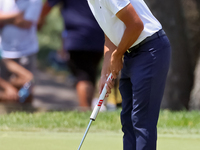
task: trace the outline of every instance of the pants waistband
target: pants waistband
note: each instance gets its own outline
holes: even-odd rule
[[[143,41],[136,45],[128,49],[127,52],[130,53],[144,44],[150,41],[155,39],[164,35],[166,35],[164,30],[162,29],[152,35],[144,39]]]

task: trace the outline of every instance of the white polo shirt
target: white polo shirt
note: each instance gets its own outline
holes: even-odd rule
[[[30,21],[34,23],[30,29],[25,29],[19,28],[13,25],[5,25],[1,30],[0,28],[1,44],[0,42],[1,48],[1,53],[3,58],[19,58],[23,56],[28,56],[38,52],[39,47],[38,43],[37,34],[37,27],[36,29],[38,17],[39,18],[42,7],[42,0],[0,0],[0,11],[4,12],[5,13],[12,13],[22,11],[24,12],[24,19],[25,19]]]
[[[138,15],[142,21],[144,25],[144,28],[141,34],[134,44],[131,47],[136,45],[142,41],[147,37],[150,36],[161,29],[162,29],[162,27],[158,20],[155,18],[143,0],[88,0],[88,3],[90,7],[92,12],[100,26],[109,39],[117,46],[118,46],[124,33],[126,27],[124,23],[116,16],[117,11],[118,12],[125,7],[130,3],[132,4]]]

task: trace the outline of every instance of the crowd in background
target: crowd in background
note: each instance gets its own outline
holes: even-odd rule
[[[37,24],[40,14],[42,7],[42,0],[31,0],[27,1],[21,0],[0,0],[0,21],[1,27],[0,31],[1,43],[1,70],[0,74],[1,80],[1,101],[8,102],[12,102],[12,101],[24,103],[31,103],[33,99],[32,91],[34,84],[34,73],[36,61],[36,55],[39,49],[39,46],[37,36]]]
[[[91,12],[89,8],[86,0],[50,0],[42,2],[42,0],[0,0],[0,57],[1,55],[0,64],[0,102],[25,103],[32,103],[34,96],[33,90],[34,86],[35,71],[36,67],[37,55],[39,48],[37,34],[38,30],[46,27],[45,20],[46,17],[55,5],[59,4],[61,9],[61,15],[63,20],[64,26],[62,34],[62,50],[52,55],[54,60],[56,55],[56,60],[61,62],[67,65],[73,75],[76,79],[76,89],[81,110],[90,110],[94,96],[97,78],[97,70],[103,55],[104,43],[104,35]]]

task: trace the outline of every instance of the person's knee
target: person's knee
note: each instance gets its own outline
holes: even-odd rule
[[[126,129],[130,129],[131,128],[132,130],[133,126],[132,125],[131,114],[127,112],[123,112],[122,110],[121,115],[121,119],[122,131],[124,131]]]

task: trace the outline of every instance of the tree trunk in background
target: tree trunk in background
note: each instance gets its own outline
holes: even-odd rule
[[[181,3],[181,0],[146,0],[146,2],[151,9],[153,13],[161,23],[169,38],[171,43],[172,49],[171,65],[170,68],[167,80],[166,87],[163,100],[161,106],[163,108],[167,108],[173,110],[180,110],[185,108],[188,109],[188,103],[190,99],[190,92],[192,88],[193,82],[193,75],[192,66],[190,58],[190,54],[188,53],[189,45],[186,41],[187,41],[186,26],[184,18],[184,15]]]
[[[198,11],[200,11],[200,1],[199,0],[195,0],[196,2]]]
[[[198,10],[196,0],[182,0],[182,4],[184,12],[184,16],[186,24],[187,40],[187,41],[189,44],[189,48],[188,50],[192,67],[192,71],[194,71],[199,56],[200,40],[200,16],[199,18],[200,13],[199,12],[200,10]]]
[[[200,58],[199,54],[200,50],[200,1],[198,0],[181,0],[183,1],[183,5],[185,12],[185,17],[187,21],[187,25],[188,41],[190,45],[190,55],[193,69],[195,69],[194,74],[194,84],[193,89],[191,93],[190,104],[190,109],[200,109]]]
[[[191,110],[197,109],[200,110],[200,59],[199,57],[197,64],[194,74],[195,78],[194,81],[194,85],[193,89],[191,93],[190,107],[190,111]]]

